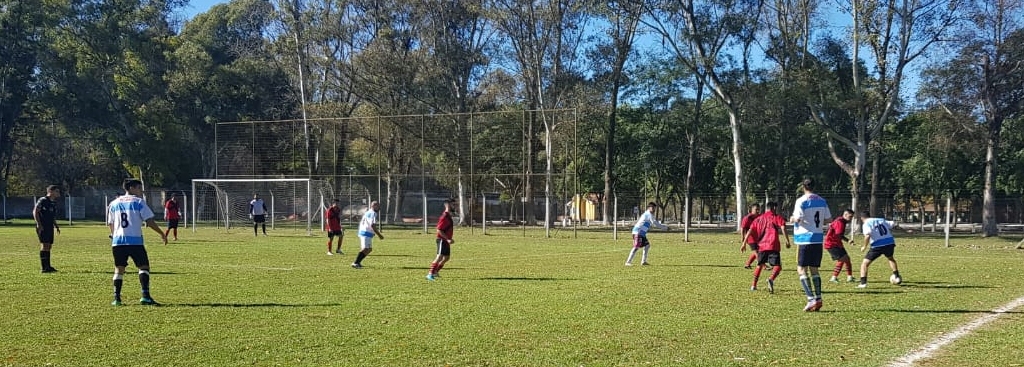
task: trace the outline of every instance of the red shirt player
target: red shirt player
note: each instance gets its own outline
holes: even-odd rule
[[[745,269],[750,269],[753,262],[757,260],[758,252],[757,240],[750,235],[749,231],[754,220],[761,215],[760,205],[756,203],[749,206],[749,213],[741,219],[740,226],[740,232],[743,237],[741,240],[741,253],[745,251],[748,245],[752,252],[745,264]]]
[[[338,242],[336,250],[337,254],[342,254],[341,245],[342,247],[343,231],[341,224],[341,210],[339,206],[339,200],[334,199],[330,207],[325,212],[325,220],[328,232],[327,255],[333,255],[332,249],[333,243],[333,239],[336,235],[338,238]]]
[[[847,225],[854,216],[854,212],[850,209],[846,209],[841,217],[832,222],[826,232],[824,242],[824,247],[829,253],[833,261],[836,261],[830,282],[839,283],[838,277],[845,265],[847,275],[847,281],[851,283],[855,281],[852,275],[852,266],[850,257],[844,247],[843,243],[851,240],[845,236]]]
[[[781,246],[778,235],[782,235],[786,240],[786,248],[791,247],[791,242],[786,232],[786,220],[776,213],[778,203],[768,202],[765,212],[754,220],[748,233],[757,239],[758,255],[758,264],[754,269],[752,291],[757,290],[757,284],[765,263],[773,268],[768,280],[769,293],[774,293],[774,281],[781,272]]]
[[[165,237],[173,232],[173,240],[178,240],[177,234],[180,218],[180,207],[177,201],[178,201],[179,196],[176,194],[166,200],[164,207],[164,216],[167,221],[167,228],[164,233]]]
[[[433,281],[439,277],[439,272],[450,258],[450,245],[454,243],[453,237],[454,223],[451,215],[451,211],[454,201],[450,199],[444,202],[445,208],[440,217],[436,229],[436,234],[437,253],[435,258],[425,279]]]

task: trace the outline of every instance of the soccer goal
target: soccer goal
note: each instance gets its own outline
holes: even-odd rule
[[[313,229],[323,229],[323,210],[333,196],[331,185],[325,181],[305,179],[192,179],[191,216],[193,231],[204,228],[243,229],[252,229],[253,222],[249,215],[250,205],[255,193],[259,195],[267,207],[266,224],[269,229],[282,229],[305,230],[307,234],[312,234]]]

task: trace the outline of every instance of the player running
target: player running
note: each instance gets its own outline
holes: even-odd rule
[[[384,237],[379,230],[377,224],[378,219],[379,203],[376,201],[372,201],[368,209],[364,214],[360,222],[358,229],[358,237],[360,241],[360,251],[352,265],[353,268],[360,269],[364,266],[361,265],[362,260],[372,252],[372,240],[375,234],[383,241]]]
[[[746,251],[747,247],[750,247],[751,253],[746,262],[744,268],[751,269],[751,265],[758,259],[758,250],[757,239],[748,235],[748,233],[754,220],[761,215],[760,205],[756,203],[749,206],[749,213],[741,219],[740,227],[741,241],[741,253]]]
[[[865,255],[860,268],[860,283],[857,288],[863,288],[867,287],[867,280],[868,268],[873,261],[879,257],[884,255],[888,260],[889,265],[892,271],[892,275],[896,280],[895,284],[899,284],[902,280],[898,269],[898,265],[894,257],[895,241],[892,232],[892,224],[888,221],[882,218],[871,218],[869,212],[865,211],[860,214],[860,218],[863,222],[862,229],[864,236],[864,243],[861,248],[861,252],[866,251],[869,245],[871,249]]]
[[[768,279],[768,293],[774,293],[774,282],[782,271],[781,260],[781,244],[779,240],[779,235],[786,239],[786,249],[791,248],[791,241],[785,230],[786,222],[784,218],[776,213],[778,204],[774,202],[768,202],[764,213],[753,220],[745,234],[744,238],[753,238],[758,249],[758,256],[757,265],[754,269],[751,291],[756,291],[758,282],[765,265],[771,266],[772,271]]]
[[[818,311],[823,306],[821,283],[819,269],[823,253],[824,229],[824,223],[832,217],[825,200],[814,192],[814,181],[809,178],[800,182],[804,194],[797,199],[791,220],[794,226],[794,241],[798,247],[798,273],[808,301],[803,311]]]

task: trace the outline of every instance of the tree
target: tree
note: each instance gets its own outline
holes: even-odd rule
[[[648,10],[649,18],[646,22],[656,33],[660,34],[670,54],[710,88],[714,96],[727,111],[732,138],[732,148],[737,216],[745,210],[745,186],[743,166],[743,144],[741,132],[741,101],[738,97],[746,74],[737,75],[738,67],[730,53],[729,45],[748,45],[752,42],[759,17],[754,15],[761,13],[763,2],[751,0],[728,1],[720,0],[697,2],[692,0],[672,1],[656,1]],[[744,52],[744,57],[750,56]]]
[[[811,86],[814,96],[809,103],[812,119],[825,130],[830,153],[834,162],[851,178],[852,210],[857,210],[861,178],[864,172],[869,143],[877,138],[882,128],[900,113],[900,94],[908,65],[924,54],[933,45],[947,38],[956,20],[962,0],[893,0],[889,1],[867,0],[850,0],[850,6],[847,10],[852,17],[852,67],[849,81],[830,75]],[[866,47],[871,53],[875,74],[866,80],[859,65],[861,47]],[[842,89],[834,86],[849,82],[851,97],[838,97],[833,91]],[[852,163],[837,152],[836,141],[853,154]],[[852,124],[848,133],[842,131],[844,120],[848,118]]]
[[[49,23],[44,13],[47,9],[41,1],[31,0],[18,1],[14,0],[0,0],[0,44],[0,195],[6,195],[8,178],[11,174],[12,160],[14,153],[14,139],[12,135],[17,126],[25,122],[22,113],[33,91],[32,84],[35,80],[34,71],[38,66],[38,55],[41,45],[38,41],[43,32],[43,28]]]

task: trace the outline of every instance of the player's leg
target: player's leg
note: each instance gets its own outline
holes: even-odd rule
[[[649,242],[646,238],[644,238],[643,245],[642,254],[641,265],[650,265],[648,261],[649,250],[651,246]]]
[[[810,275],[810,268],[808,258],[808,249],[810,245],[798,245],[798,249],[797,270],[800,283],[808,300],[808,307],[804,310],[808,312],[813,303],[814,299],[814,295],[811,284]]]
[[[113,283],[114,291],[112,305],[119,306],[122,304],[121,295],[123,284],[123,278],[128,261],[127,253],[125,250],[125,246],[112,246],[112,252],[115,268],[113,278]]]
[[[857,287],[862,288],[867,287],[868,270],[871,263],[880,256],[882,255],[880,251],[875,248],[870,248],[866,254],[864,259],[861,264],[860,271],[860,283]]]
[[[766,260],[759,255],[758,257],[757,266],[753,272],[753,281],[750,290],[752,291],[756,291],[760,276],[763,269],[763,265],[765,264]],[[750,268],[749,264],[746,268]]]
[[[750,269],[752,264],[756,261],[758,261],[759,256],[758,255],[758,245],[756,244],[748,244],[748,246],[751,251],[751,253],[746,262],[743,268]]]
[[[816,244],[810,244],[808,249],[809,251],[807,259],[810,273],[811,283],[813,287],[814,301],[811,311],[819,311],[823,304],[822,297],[822,280],[819,271],[823,254],[823,244],[818,243]]]
[[[39,254],[41,269],[41,273],[50,273],[58,271],[51,266],[51,252],[54,239],[54,232],[52,226],[49,228],[39,228],[37,231],[37,236],[40,243],[40,250]]]
[[[327,250],[327,255],[333,255],[333,242],[334,232],[330,231],[328,231],[328,240],[326,244]]]
[[[265,236],[268,236],[267,231],[266,225],[266,221],[265,220],[261,223],[262,229],[262,231]]]
[[[439,239],[435,239],[436,250],[434,259],[431,263],[426,278],[428,280],[434,280],[436,275],[439,270],[441,261],[443,256],[442,253],[443,244],[443,240],[438,238]]]
[[[632,266],[632,261],[637,251],[642,243],[641,236],[634,234],[633,237],[633,246],[625,262],[625,266]]]
[[[773,251],[768,255],[766,263],[771,267],[772,271],[770,275],[768,280],[769,288],[769,293],[774,293],[774,287],[775,281],[782,271],[781,257],[781,253],[777,251]]]
[[[899,273],[898,265],[896,260],[894,256],[894,251],[895,245],[887,246],[886,245],[886,249],[884,253],[888,261],[891,270],[893,275],[897,277],[902,278]]]
[[[361,249],[351,267],[357,268],[362,268],[361,262],[372,250],[372,237],[359,236],[360,242],[360,249]]]
[[[132,249],[131,256],[133,262],[139,270],[139,279],[141,288],[142,296],[140,300],[140,304],[147,305],[159,305],[151,296],[150,291],[150,265],[147,252],[144,246],[130,246],[135,248]]]
[[[846,270],[847,278],[847,282],[853,282],[855,281],[853,275],[851,258],[847,255],[840,260],[844,265]]]
[[[343,254],[342,250],[342,246],[344,231],[340,231],[337,235],[338,242],[336,248],[336,253],[339,254]]]

